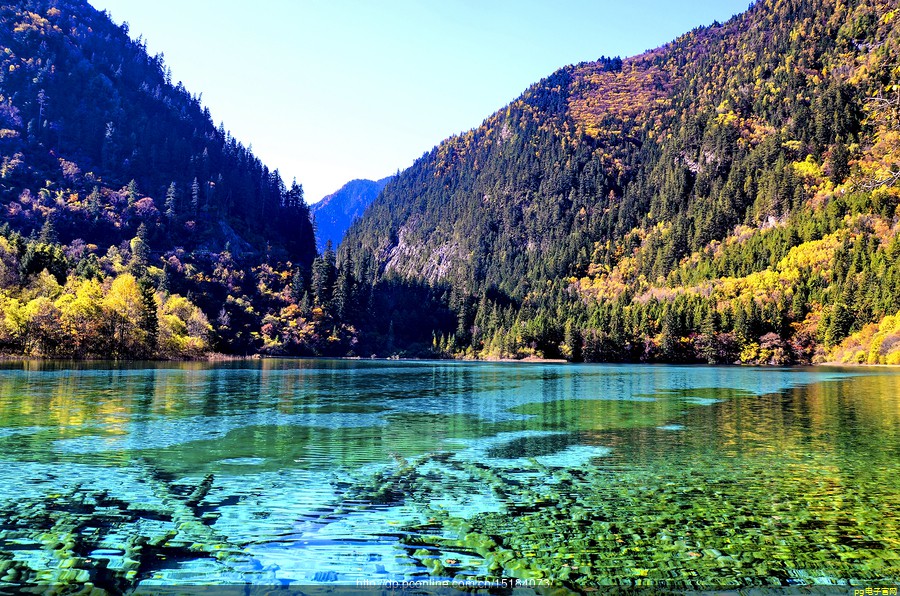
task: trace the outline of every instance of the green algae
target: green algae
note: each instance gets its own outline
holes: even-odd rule
[[[749,395],[704,412],[724,428],[715,436],[694,435],[655,454],[653,436],[665,436],[644,426],[655,421],[652,416],[632,426],[634,418],[609,416],[616,408],[601,410],[603,415],[581,421],[582,428],[596,430],[586,435],[616,444],[646,444],[646,451],[629,452],[630,463],[616,457],[590,466],[548,467],[535,461],[510,470],[444,453],[440,463],[443,473],[463,485],[489,487],[502,508],[463,517],[427,505],[429,476],[407,472],[404,489],[394,493],[395,502],[418,505],[429,523],[405,527],[410,552],[436,577],[449,572],[435,563],[465,553],[471,558],[452,573],[492,580],[538,578],[577,592],[602,586],[648,586],[676,590],[734,587],[885,585],[900,580],[900,520],[886,512],[900,510],[900,479],[890,458],[897,432],[880,435],[887,444],[840,432],[839,421],[826,418],[812,424],[827,428],[789,427],[780,422],[785,398],[808,404],[811,417],[817,415],[819,392],[799,389],[780,397],[758,397],[749,410],[741,404]],[[585,431],[561,435],[525,436],[487,450],[491,457],[526,457],[557,451],[584,439]],[[876,400],[864,400],[874,417],[886,414]],[[841,446],[848,440],[857,451],[851,460]],[[565,410],[573,426],[581,407]],[[744,426],[733,426],[729,420],[739,412]],[[872,418],[873,428],[885,428],[885,420]],[[515,409],[520,412],[537,411],[530,405]],[[896,422],[896,411],[886,416]],[[536,483],[518,479],[541,479]]]
[[[871,508],[872,491],[848,491],[839,507],[810,511],[810,506],[832,496],[831,470],[820,462],[789,466],[758,465],[737,474],[721,461],[698,461],[688,469],[675,468],[610,475],[597,470],[571,476],[550,490],[505,484],[498,486],[515,505],[498,512],[479,514],[465,520],[436,516],[441,523],[435,531],[414,534],[418,544],[427,543],[440,550],[477,553],[491,577],[544,578],[575,590],[604,584],[635,585],[643,578],[655,585],[684,589],[731,585],[744,586],[814,584],[838,585],[852,580],[870,585],[900,578],[900,560],[884,558],[883,553],[895,555],[900,544],[900,524],[894,519],[881,519],[870,525],[860,520],[855,512]],[[732,480],[749,472],[761,482],[754,487]],[[490,474],[481,474],[481,481],[490,481]],[[813,480],[800,482],[798,473]]]
[[[129,451],[129,455],[158,462],[158,466],[173,474],[204,473],[227,471],[231,473],[256,473],[294,468],[355,468],[377,462],[389,461],[393,455],[416,457],[441,447],[445,439],[451,447],[460,439],[480,437],[494,432],[497,425],[486,425],[471,415],[439,415],[408,413],[396,413],[382,417],[383,424],[368,426],[327,427],[290,424],[245,426],[231,430],[219,437],[186,441],[162,448]],[[236,467],[233,462],[242,459],[259,461],[253,465]]]
[[[651,394],[639,395],[642,397],[674,399],[697,398],[707,400],[715,400],[719,401],[758,397],[756,393],[743,389],[724,387],[698,387],[696,388],[670,389],[660,390]]]
[[[531,403],[511,408],[511,412],[535,417],[526,423],[524,427],[543,430],[578,431],[598,431],[622,428],[647,427],[658,426],[681,416],[684,405],[661,400],[650,399],[643,401],[591,399],[563,399],[551,401]]]
[[[507,459],[522,458],[532,458],[559,453],[569,447],[582,444],[581,438],[578,434],[570,433],[556,433],[545,435],[523,436],[490,448],[485,453],[490,458]]]

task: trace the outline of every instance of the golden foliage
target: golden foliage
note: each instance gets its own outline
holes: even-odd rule
[[[856,364],[877,364],[900,365],[900,313],[883,317],[880,322],[867,324],[861,330],[847,338],[831,352],[829,359],[834,362]]]
[[[568,102],[570,114],[581,132],[595,137],[604,134],[620,134],[623,122],[635,123],[639,127],[649,120],[657,120],[671,105],[666,93],[670,87],[668,73],[642,59],[625,60],[621,70],[617,72],[606,70],[596,62],[581,66],[575,72]]]

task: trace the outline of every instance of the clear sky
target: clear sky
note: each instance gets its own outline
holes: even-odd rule
[[[445,138],[474,127],[534,83],[564,65],[596,59],[602,55],[626,57],[660,45],[697,26],[725,20],[747,8],[749,0],[261,0],[89,0],[95,8],[108,11],[115,22],[128,21],[132,37],[142,35],[151,54],[163,53],[176,81],[182,81],[190,93],[200,93],[216,124],[220,122],[271,168],[278,168],[288,185],[294,177],[305,187],[307,202],[314,202],[355,178],[379,179],[406,167]]]

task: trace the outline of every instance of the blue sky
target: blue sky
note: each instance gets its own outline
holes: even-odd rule
[[[602,0],[261,0],[254,2],[227,0],[89,0],[95,8],[108,11],[115,22],[128,21],[132,36],[142,35],[151,54],[163,53],[176,81],[180,80],[208,106],[217,125],[220,121],[271,168],[278,168],[288,185],[294,177],[305,186],[307,201],[314,202],[354,178],[380,178],[404,168],[445,138],[479,125],[484,118],[513,100],[530,85],[565,65],[607,56],[630,56],[660,45],[697,26],[725,20],[747,8],[749,0],[634,0],[625,2]]]

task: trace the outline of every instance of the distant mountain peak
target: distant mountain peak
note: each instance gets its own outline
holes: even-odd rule
[[[338,190],[311,206],[311,211],[314,216],[317,230],[317,245],[320,252],[324,250],[329,239],[335,247],[339,244],[347,230],[354,221],[362,215],[365,210],[374,200],[393,176],[389,176],[376,181],[365,179],[355,179],[347,183]]]

